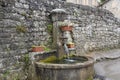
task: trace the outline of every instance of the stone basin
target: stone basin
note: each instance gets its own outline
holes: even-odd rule
[[[39,80],[92,80],[92,76],[94,75],[94,67],[93,69],[94,62],[93,58],[89,57],[86,56],[86,57],[88,60],[84,62],[80,62],[69,64],[63,64],[51,63],[35,62],[36,72],[38,79]]]

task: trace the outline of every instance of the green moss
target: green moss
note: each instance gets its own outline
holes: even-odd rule
[[[65,54],[63,57],[58,58],[55,56],[51,56],[45,59],[41,60],[40,61],[40,62],[47,63],[54,63],[58,62],[67,57]],[[76,55],[70,55],[70,57],[74,57]]]
[[[24,56],[24,61],[27,65],[29,62],[29,55],[27,54],[25,55]]]
[[[10,71],[8,69],[3,75],[4,79],[5,78],[10,74]]]
[[[30,63],[29,54],[25,54],[22,58],[23,62],[24,62],[23,69],[24,71],[28,71]]]
[[[30,61],[29,54],[27,53],[23,53],[25,54],[21,56],[21,58],[22,66],[23,73],[22,77],[25,73],[26,79],[27,80],[29,79],[27,79],[29,74],[28,75],[30,66]],[[13,78],[15,79],[12,80],[21,80],[21,75],[18,75],[18,78],[17,76]],[[23,63],[24,63],[24,64],[23,65]],[[20,66],[21,66],[21,65],[20,64]]]
[[[28,15],[25,13],[21,13],[21,15],[26,17]]]
[[[77,17],[78,15],[78,13],[76,11],[72,14]]]
[[[53,26],[54,25],[50,24],[48,25],[47,26],[47,32],[51,35],[53,31]]]
[[[47,47],[45,47],[45,51],[48,51],[46,52],[51,51],[51,49]]]
[[[26,33],[27,31],[26,27],[23,25],[20,25],[16,26],[16,31],[22,33]]]
[[[50,39],[47,40],[46,46],[51,49],[53,49],[53,37],[52,36],[48,38]]]
[[[101,2],[105,2],[107,0],[101,0]]]
[[[56,64],[61,64],[61,63],[64,64],[64,63],[67,63],[65,59],[69,58],[66,55],[63,55],[62,57],[51,56],[47,58],[39,61],[43,63],[56,63]],[[78,63],[78,62],[81,62],[82,63],[82,62],[88,61],[88,58],[82,56],[75,56],[75,55],[72,55],[70,56],[71,59],[75,60],[75,62],[73,62],[73,63]],[[71,61],[70,63],[72,63]],[[69,63],[69,62],[68,62]]]
[[[12,79],[14,80],[20,80],[18,76],[17,76]]]
[[[91,76],[86,80],[93,80],[93,76]]]
[[[64,58],[66,58],[65,54],[63,57],[58,58],[55,56],[51,56],[43,60],[40,60],[40,62],[47,63],[56,63],[63,59]]]
[[[53,35],[52,37],[53,33],[53,27],[52,23],[51,23],[47,25],[47,29],[46,30],[50,36],[48,40],[47,41],[47,45],[46,46],[50,48],[53,48]]]
[[[58,60],[56,56],[51,56],[43,60],[40,60],[40,62],[49,63],[53,62]]]

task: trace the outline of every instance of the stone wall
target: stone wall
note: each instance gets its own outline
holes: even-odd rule
[[[45,5],[42,4],[44,3],[38,2],[40,3],[36,3],[37,0],[36,1],[24,0],[0,0],[0,74],[3,78],[0,79],[0,80],[4,80],[4,78],[8,80],[16,80],[12,78],[16,78],[16,77],[10,77],[7,75],[11,75],[15,72],[18,73],[19,71],[22,77],[22,78],[26,78],[26,75],[28,74],[24,74],[22,70],[24,67],[24,63],[28,55],[27,56],[28,50],[29,50],[31,46],[35,45],[46,44],[48,37],[49,39],[49,35],[46,31],[47,25],[48,25],[50,21],[48,17],[48,13],[46,10]],[[17,77],[18,77],[19,74],[16,74]],[[22,80],[21,78],[20,80]]]
[[[90,51],[99,50],[104,50],[114,48],[120,47],[120,21],[116,18],[115,18],[113,14],[106,10],[96,9],[98,8],[92,8],[83,6],[78,9],[71,7],[71,9],[69,9],[74,11],[69,15],[73,16],[73,22],[76,21],[77,21],[76,23],[78,24],[74,29],[76,46],[77,50],[77,54],[78,52],[81,53],[79,52],[83,53],[86,53]]]
[[[95,8],[90,8],[92,7],[78,5],[70,3],[67,3],[55,0],[5,0],[0,0],[0,76],[2,76],[1,80],[5,78],[8,80],[15,80],[13,79],[17,77],[10,77],[6,75],[14,75],[12,72],[18,72],[23,75],[19,76],[22,78],[19,80],[23,80],[26,78],[27,74],[23,74],[23,70],[22,72],[24,59],[21,58],[27,58],[23,56],[28,53],[30,47],[33,45],[47,44],[51,35],[47,33],[47,26],[51,24],[52,23],[50,17],[49,18],[50,11],[56,8],[62,8],[68,11],[68,15],[70,16],[70,20],[76,24],[73,31],[74,40],[76,44],[76,52],[79,54],[85,53],[89,51],[92,51],[102,49],[119,47],[120,41],[120,21],[113,16],[113,14],[108,11]],[[14,74],[18,77],[19,74]]]
[[[81,55],[85,53],[89,53],[90,51],[101,50],[106,50],[114,48],[119,48],[120,46],[120,20],[114,17],[114,15],[110,12],[106,10],[97,8],[93,8],[86,6],[76,5],[70,4],[66,3],[68,4],[64,4],[66,5],[61,7],[64,8],[68,11],[69,14],[67,14],[71,17],[71,21],[75,23],[77,25],[73,27],[75,28],[74,29],[73,32],[76,46],[76,50],[77,54],[81,54]]]

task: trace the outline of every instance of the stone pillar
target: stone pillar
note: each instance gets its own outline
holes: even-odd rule
[[[62,37],[61,34],[61,32],[58,24],[63,21],[67,18],[67,14],[65,10],[63,9],[55,9],[51,11],[51,15],[53,23],[53,45],[55,46],[53,46],[57,51],[57,57],[59,58],[63,56],[64,54],[64,50],[61,37]]]

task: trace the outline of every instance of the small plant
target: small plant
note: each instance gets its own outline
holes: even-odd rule
[[[16,76],[12,79],[15,80],[20,80],[19,77],[20,76]]]
[[[30,62],[29,58],[29,54],[26,54],[23,56],[24,68],[25,71],[29,69],[29,60]]]
[[[21,13],[21,15],[26,17],[28,15],[25,13]]]
[[[26,33],[27,31],[26,27],[23,25],[20,25],[16,26],[16,31],[23,33]]]
[[[51,24],[47,25],[47,32],[50,34],[52,34],[53,30],[53,26],[54,25]]]
[[[28,74],[29,70],[30,62],[29,54],[27,52],[26,54],[22,56],[22,62],[24,63],[23,68],[24,74],[26,77],[27,78],[28,78]],[[21,80],[19,79],[20,77],[19,78],[15,77],[15,80]],[[27,80],[27,79],[26,78],[26,80]]]
[[[50,51],[51,49],[47,47],[45,47],[45,51]]]
[[[10,71],[8,69],[3,75],[4,79],[5,78],[10,74]]]
[[[91,76],[86,80],[93,80],[93,76]]]
[[[76,11],[72,14],[75,16],[78,16],[78,13]]]
[[[29,55],[27,54],[25,55],[24,56],[24,61],[27,65],[29,62]]]
[[[47,45],[45,46],[52,48],[53,46],[53,37],[52,36],[50,37],[49,38],[47,42]]]
[[[105,2],[107,0],[101,0],[101,2]]]
[[[50,36],[47,42],[47,46],[51,46],[53,42],[53,36],[52,38],[53,30],[53,26],[54,25],[51,24],[47,25],[47,32],[48,32]]]

